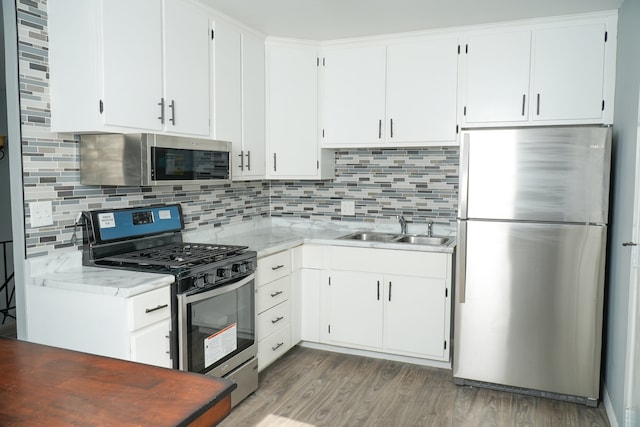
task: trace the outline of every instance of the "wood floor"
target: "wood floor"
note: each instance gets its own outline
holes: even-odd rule
[[[230,415],[221,423],[221,427],[254,426],[265,427],[376,426],[393,427],[406,426],[498,427],[528,426],[589,427],[609,426],[604,406],[601,402],[598,408],[546,399],[475,388],[457,386],[453,383],[451,371],[447,370],[322,351],[308,348],[296,347],[261,373],[259,389],[234,409]]]

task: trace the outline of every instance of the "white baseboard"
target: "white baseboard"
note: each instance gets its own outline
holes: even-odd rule
[[[615,414],[612,403],[605,384],[603,382],[603,403],[604,403],[608,419],[611,427],[622,427],[618,423]]]

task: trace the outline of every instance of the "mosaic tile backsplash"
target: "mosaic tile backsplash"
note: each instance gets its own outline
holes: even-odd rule
[[[420,222],[429,218],[443,224],[453,224],[457,207],[458,151],[457,147],[439,147],[419,149],[359,149],[336,152],[336,178],[332,181],[257,181],[205,186],[191,185],[153,188],[84,186],[80,184],[78,143],[75,135],[50,133],[50,110],[46,0],[18,0],[16,4],[18,17],[19,67],[27,257],[31,258],[62,250],[75,250],[70,241],[73,231],[73,223],[79,211],[106,208],[114,208],[178,202],[182,204],[188,231],[203,227],[218,227],[270,216],[351,221],[380,221],[403,214],[409,222]],[[35,201],[52,201],[54,225],[38,228],[30,227],[29,203]],[[340,216],[340,200],[355,200],[356,216]]]

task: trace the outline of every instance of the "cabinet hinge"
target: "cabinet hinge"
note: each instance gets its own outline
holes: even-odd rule
[[[605,100],[602,100],[602,111],[606,110],[605,109]]]
[[[102,114],[104,110],[103,100],[99,100],[99,113]]]
[[[211,32],[211,38],[213,41],[214,37],[215,31],[212,29]]]
[[[444,348],[446,351],[447,347],[447,342],[445,339],[444,344]]]
[[[605,31],[604,38],[604,42],[606,43],[608,39],[608,33],[609,32]]]
[[[463,108],[463,115],[466,116],[467,108],[465,105]]]

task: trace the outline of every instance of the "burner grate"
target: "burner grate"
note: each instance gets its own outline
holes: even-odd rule
[[[207,244],[187,243],[176,243],[162,246],[148,248],[102,258],[101,261],[148,266],[152,265],[170,268],[180,268],[216,262],[243,252],[248,248],[244,246]]]

